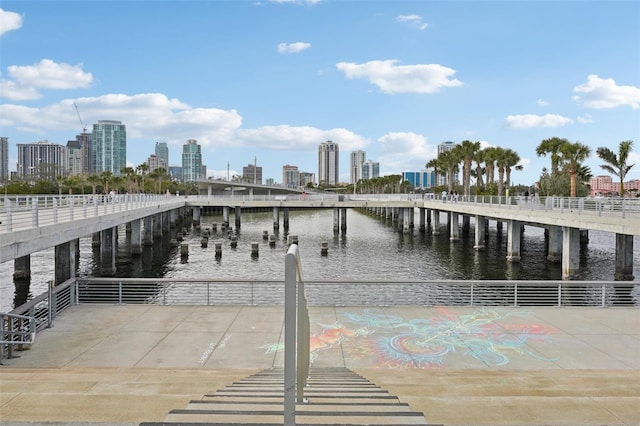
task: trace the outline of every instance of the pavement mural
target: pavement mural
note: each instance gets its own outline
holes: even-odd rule
[[[443,308],[437,308],[438,315],[428,318],[407,319],[399,315],[388,314],[374,309],[365,309],[359,312],[343,312],[343,320],[328,324],[317,324],[319,331],[312,335],[310,342],[311,360],[315,361],[324,351],[344,342],[342,349],[348,351],[353,358],[373,357],[378,367],[417,368],[446,368],[446,356],[457,352],[491,366],[505,366],[515,355],[546,361],[554,361],[558,358],[546,358],[531,349],[529,342],[550,343],[556,330],[551,327],[526,321],[531,314],[525,310],[510,310],[501,312],[483,307],[470,313],[455,313]],[[281,344],[270,344],[262,347],[268,353],[284,350]],[[513,317],[521,318],[514,322]]]

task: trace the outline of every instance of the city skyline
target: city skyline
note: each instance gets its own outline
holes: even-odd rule
[[[0,80],[0,136],[9,137],[9,169],[15,171],[18,145],[46,140],[62,145],[99,120],[117,120],[127,125],[127,166],[136,167],[154,153],[156,142],[167,142],[171,167],[180,163],[182,147],[190,138],[202,145],[202,163],[208,166],[209,176],[226,178],[228,163],[232,174],[242,175],[242,167],[257,160],[265,179],[281,179],[283,165],[296,164],[301,172],[317,173],[317,145],[330,139],[340,146],[339,182],[350,182],[349,156],[352,151],[365,150],[368,159],[380,164],[380,176],[422,170],[442,142],[470,140],[516,150],[525,169],[512,175],[513,184],[532,184],[551,161],[535,155],[535,147],[544,139],[555,136],[587,144],[593,153],[586,163],[595,175],[606,175],[594,151],[602,145],[616,151],[621,140],[635,140],[630,163],[640,163],[640,27],[640,3],[616,1],[534,2],[398,2],[274,1],[251,2],[167,1],[128,2],[62,2],[4,1],[0,11],[2,64]],[[96,17],[118,23],[118,32],[91,31]],[[634,167],[626,179],[640,179],[640,167]]]

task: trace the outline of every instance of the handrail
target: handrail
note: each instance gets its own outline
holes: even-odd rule
[[[35,317],[8,313],[0,313],[0,365],[3,358],[13,358],[13,350],[14,346],[30,345],[34,342],[36,335]]]
[[[295,404],[304,402],[304,390],[309,371],[309,359],[310,355],[309,346],[310,331],[308,309],[304,289],[304,282],[302,276],[302,269],[297,244],[291,244],[285,258],[285,317],[284,326],[285,330],[284,347],[284,425],[295,425]]]

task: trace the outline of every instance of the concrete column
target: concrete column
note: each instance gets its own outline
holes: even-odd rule
[[[405,233],[410,233],[410,215],[409,208],[403,208],[402,211],[402,232]]]
[[[69,279],[76,276],[75,266],[77,254],[75,240],[60,244],[55,246],[54,252],[55,262],[55,285],[59,285]]]
[[[163,234],[162,229],[162,214],[157,214],[153,215],[153,239],[157,239],[161,238]]]
[[[438,210],[432,210],[432,214],[433,232],[432,230],[433,235],[439,235],[440,233],[440,211]]]
[[[547,260],[554,262],[560,262],[562,259],[562,228],[558,226],[549,226],[548,231],[548,251]]]
[[[236,206],[235,209],[235,225],[236,229],[239,229],[241,226],[241,208],[240,206]]]
[[[201,213],[201,208],[197,206],[194,206],[193,208],[192,206],[193,222],[196,225],[200,223]]]
[[[580,236],[579,228],[562,227],[562,280],[568,280],[573,279],[577,274],[579,270]]]
[[[13,278],[22,280],[23,279],[31,279],[30,259],[30,255],[27,255],[14,259],[14,271]]]
[[[279,228],[279,208],[277,207],[273,207],[273,228],[274,230],[278,230]]]
[[[426,214],[427,226],[431,225],[432,215],[432,210],[430,209],[426,209]]]
[[[633,269],[633,235],[616,234],[615,273],[614,279],[618,281],[630,281],[634,280]]]
[[[97,232],[92,234],[92,247],[100,247],[100,240],[101,240],[100,236],[100,232]]]
[[[166,233],[170,232],[170,219],[169,221],[170,215],[168,211],[161,214],[162,218],[162,230],[163,234]]]
[[[138,219],[130,222],[131,227],[130,246],[130,250],[132,254],[138,254],[142,253],[142,219]]]
[[[115,274],[116,268],[116,242],[117,226],[101,231],[100,269],[102,275],[111,276]]]
[[[146,216],[143,220],[143,243],[145,246],[149,246],[153,245],[153,235],[152,216]]]
[[[412,231],[415,227],[415,209],[416,208],[412,207],[408,209],[409,211],[409,226]]]
[[[520,253],[521,239],[522,227],[522,223],[518,221],[513,220],[509,220],[507,224],[507,262],[520,262],[521,258]]]
[[[580,244],[583,245],[588,245],[589,241],[589,230],[587,229],[581,229],[580,232]]]
[[[229,221],[229,218],[230,214],[229,210],[230,210],[228,206],[224,206],[226,207],[223,207],[223,222],[227,223],[228,225]]]
[[[169,224],[170,228],[174,228],[176,227],[176,223],[178,219],[179,214],[179,210],[178,209],[174,209],[174,210],[169,211]]]
[[[210,184],[207,188],[207,194],[208,198],[211,198],[212,194],[212,187]]]
[[[475,240],[474,249],[479,250],[485,250],[485,230],[486,218],[483,216],[475,215]]]
[[[470,231],[470,216],[468,215],[463,215],[462,224],[462,232],[464,235],[468,235]]]
[[[454,212],[450,212],[448,215],[449,219],[450,236],[450,240],[453,241],[458,241],[460,237],[459,232],[459,214]]]
[[[290,218],[289,212],[290,214],[289,208],[283,208],[283,227],[286,232],[289,228]]]
[[[426,211],[428,211],[424,208],[419,208],[419,232],[425,232],[426,230]]]
[[[334,208],[333,211],[333,230],[334,234],[339,232],[340,224],[340,209],[338,208]]]
[[[347,209],[345,208],[341,208],[341,224],[340,228],[343,233],[346,233],[347,229]]]

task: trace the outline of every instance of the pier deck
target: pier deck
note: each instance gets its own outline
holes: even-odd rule
[[[347,367],[399,397],[414,410],[423,412],[429,424],[523,425],[552,424],[640,424],[640,308],[570,308],[438,307],[402,306],[371,308],[350,307],[310,307],[313,365],[319,367]],[[162,421],[170,410],[185,407],[188,402],[266,368],[282,368],[283,306],[217,306],[77,305],[63,312],[50,328],[40,333],[31,349],[18,352],[19,358],[4,360],[0,370],[0,422],[6,425],[35,424],[39,422],[125,424]]]

